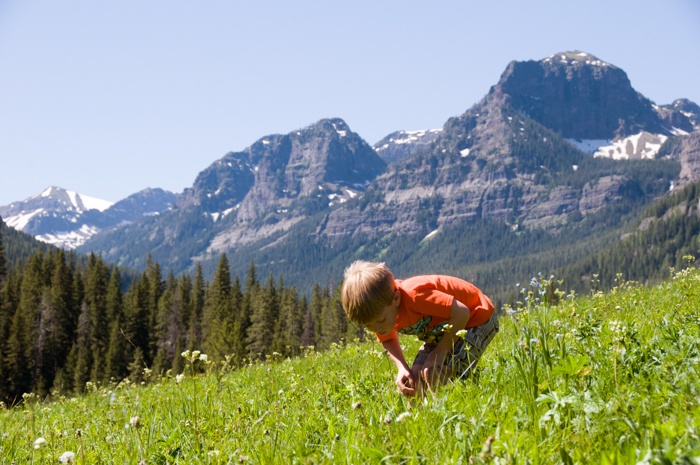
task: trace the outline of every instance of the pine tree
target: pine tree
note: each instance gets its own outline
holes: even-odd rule
[[[328,293],[327,289],[322,289],[319,284],[315,284],[312,292],[310,304],[304,317],[304,330],[302,340],[302,345],[307,346],[318,346],[322,339],[322,314],[324,305],[328,299],[327,295]]]
[[[274,350],[286,356],[291,356],[296,355],[300,352],[300,348],[304,325],[303,314],[303,309],[298,297],[297,289],[291,288],[285,288],[280,284],[278,291],[280,295],[280,314],[277,320],[277,326]]]
[[[332,343],[336,342],[345,337],[348,328],[346,315],[342,306],[341,295],[341,287],[340,285],[335,288],[332,296],[326,300],[326,304],[323,306],[321,318],[322,322],[322,330],[321,347],[328,348]]]
[[[40,306],[43,289],[42,283],[43,253],[39,250],[29,261],[25,267],[21,282],[18,307],[12,319],[4,368],[7,378],[7,389],[10,396],[19,396],[26,392],[32,392],[34,385],[33,380],[37,378],[36,349],[35,342],[38,338],[38,310]]]
[[[222,359],[232,351],[232,343],[231,339],[234,323],[234,317],[231,304],[231,280],[229,264],[226,254],[222,254],[215,274],[207,292],[204,309],[202,326],[203,338],[203,349],[209,355],[217,359]]]
[[[7,353],[7,346],[9,337],[9,333],[12,322],[12,318],[16,310],[16,299],[13,295],[16,284],[16,280],[11,274],[4,280],[0,280],[0,380],[7,379],[5,364],[5,360]],[[8,393],[4,382],[0,384],[0,400],[7,399]]]
[[[149,284],[148,279],[143,273],[139,279],[133,282],[125,296],[125,311],[124,336],[130,348],[127,357],[127,364],[131,364],[134,360],[135,353],[131,348],[136,348],[140,349],[139,355],[143,359],[145,358],[145,352],[148,348],[150,344],[150,337],[148,325],[149,319],[148,301],[149,299]],[[139,366],[143,368],[143,360],[137,360]]]
[[[231,307],[234,318],[234,323],[231,338],[231,353],[230,351],[231,362],[236,366],[240,365],[247,354],[246,347],[246,338],[247,330],[250,325],[250,316],[245,307],[244,302],[244,297],[238,276],[235,276],[231,289]]]
[[[85,300],[89,329],[89,345],[91,353],[88,369],[92,380],[97,381],[105,380],[104,370],[106,366],[105,362],[110,333],[107,308],[107,289],[110,277],[110,272],[101,257],[97,257],[91,252],[88,262],[85,281]],[[79,361],[88,359],[83,358]]]
[[[178,340],[178,336],[184,332],[185,328],[180,326],[179,321],[181,312],[180,303],[176,296],[178,287],[177,282],[171,270],[165,282],[165,289],[158,302],[158,313],[154,336],[156,340],[157,352],[151,368],[159,374],[164,372],[171,368],[175,358],[175,351]]]
[[[93,353],[91,349],[91,330],[90,313],[87,303],[83,303],[78,321],[76,340],[71,350],[72,354],[68,355],[74,363],[72,381],[73,386],[76,393],[81,393],[90,379],[90,373],[93,362]]]
[[[105,358],[105,365],[104,376],[106,380],[120,381],[127,375],[126,368],[126,359],[127,343],[122,333],[125,318],[124,314],[123,297],[121,287],[121,278],[118,268],[114,267],[111,274],[107,289],[106,304],[107,317],[109,324],[109,341]]]
[[[247,345],[248,355],[250,359],[260,358],[264,358],[272,352],[270,348],[274,343],[274,332],[275,322],[279,314],[279,305],[277,293],[273,277],[271,275],[267,285],[261,291],[259,299],[253,303],[252,311],[250,319],[251,323],[247,331]]]
[[[144,357],[148,364],[151,364],[154,357],[158,349],[158,338],[154,336],[156,332],[158,308],[158,303],[164,291],[165,283],[162,278],[162,274],[160,266],[157,262],[153,262],[149,253],[147,261],[147,268],[145,273],[148,281],[149,289],[147,309],[149,317],[148,322],[148,332],[150,337],[148,350],[144,350]]]
[[[190,325],[193,319],[192,280],[189,275],[184,274],[177,282],[177,290],[175,295],[174,306],[177,310],[177,323],[178,331],[175,342],[174,356],[171,366],[174,373],[181,373],[185,367],[184,360],[180,355],[183,351],[187,350],[188,339],[191,332]]]
[[[202,271],[201,263],[197,262],[194,281],[192,286],[191,301],[191,317],[189,323],[189,332],[187,340],[187,349],[194,350],[201,348],[202,338],[202,321],[205,296],[205,284]]]
[[[7,275],[7,265],[5,253],[5,249],[3,241],[3,231],[4,224],[0,226],[0,284],[6,279]],[[0,224],[2,221],[0,218]]]

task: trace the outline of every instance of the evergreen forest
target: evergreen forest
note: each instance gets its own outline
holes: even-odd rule
[[[363,338],[362,328],[349,324],[341,305],[339,288],[332,289],[315,286],[309,299],[273,275],[261,283],[252,262],[243,286],[238,276],[231,277],[227,258],[224,254],[210,283],[204,281],[200,266],[194,275],[164,275],[158,263],[149,260],[146,271],[132,277],[93,254],[84,259],[60,249],[39,247],[18,266],[9,266],[2,236],[7,227],[0,230],[0,380],[0,400],[9,406],[17,404],[25,393],[48,395],[71,395],[83,392],[89,384],[102,385],[127,379],[142,383],[149,374],[182,373],[185,361],[179,355],[186,350],[203,350],[216,360],[224,360],[231,367],[274,355],[295,356],[305,347],[328,348],[333,342],[346,338]]]

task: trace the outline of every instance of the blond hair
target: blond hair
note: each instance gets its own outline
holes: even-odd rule
[[[342,291],[342,304],[350,320],[363,324],[368,323],[380,313],[393,299],[395,287],[393,274],[384,263],[376,263],[359,260],[354,262],[345,269]]]

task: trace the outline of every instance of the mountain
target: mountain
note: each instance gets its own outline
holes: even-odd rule
[[[390,134],[372,146],[378,154],[387,164],[400,161],[420,151],[426,150],[438,137],[442,129],[430,129],[432,130],[409,131],[397,131]]]
[[[564,52],[537,61],[511,62],[483,99],[459,116],[449,118],[440,131],[397,132],[370,147],[340,119],[324,120],[294,133],[264,137],[242,152],[229,153],[202,172],[167,213],[97,235],[80,249],[100,251],[109,260],[142,268],[149,253],[163,265],[178,271],[190,270],[197,261],[212,271],[220,253],[227,252],[233,272],[243,274],[253,260],[260,272],[278,275],[306,289],[322,279],[338,281],[347,262],[357,258],[387,260],[399,276],[424,272],[450,272],[485,282],[484,289],[503,289],[538,267],[559,268],[614,244],[647,205],[698,178],[697,105],[682,99],[665,106],[658,106],[633,89],[624,71],[585,52]]]
[[[0,251],[4,256],[6,267],[11,268],[22,264],[40,249],[47,250],[52,247],[47,244],[39,241],[28,235],[6,225],[3,218],[0,216]],[[2,268],[1,263],[3,258],[0,258],[0,269]]]
[[[144,216],[158,214],[169,207],[176,198],[175,194],[158,189],[146,189],[115,203],[56,187],[49,187],[39,194],[23,201],[0,207],[0,214],[8,226],[31,235],[43,242],[69,249],[73,249],[79,246],[92,236],[100,231],[138,220]]]
[[[145,265],[145,257],[149,252],[154,259],[174,266],[178,271],[192,266],[194,260],[202,260],[264,238],[277,237],[305,219],[356,197],[386,168],[386,164],[362,138],[351,130],[341,118],[322,120],[312,125],[285,135],[270,135],[262,138],[241,152],[230,152],[199,174],[192,187],[185,190],[172,210],[158,217],[99,235],[81,248],[99,250],[109,260],[139,266]]]
[[[583,52],[569,52],[538,61],[512,62],[484,99],[461,116],[449,119],[430,148],[391,166],[376,182],[381,194],[369,208],[361,209],[344,206],[328,213],[323,233],[335,237],[358,234],[364,231],[371,237],[380,237],[391,232],[427,234],[436,229],[456,222],[485,219],[505,222],[515,228],[543,227],[554,230],[568,224],[571,217],[586,216],[612,202],[644,202],[667,191],[677,174],[659,170],[650,178],[638,165],[611,164],[591,157],[579,149],[585,141],[603,158],[610,155],[604,147],[614,141],[626,149],[629,144],[637,158],[653,158],[672,134],[663,124],[652,103],[633,90],[624,71]],[[611,158],[636,158],[625,155]]]
[[[581,259],[565,267],[558,276],[571,283],[590,280],[594,272],[602,282],[614,282],[615,277],[621,270],[625,270],[625,279],[647,282],[668,279],[672,273],[672,269],[679,270],[685,268],[690,264],[697,266],[700,257],[700,181],[694,181],[657,202],[643,211],[634,228],[609,247]]]

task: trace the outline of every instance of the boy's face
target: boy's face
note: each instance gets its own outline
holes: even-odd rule
[[[397,288],[394,292],[394,297],[391,303],[384,308],[377,317],[366,324],[366,327],[371,331],[381,336],[387,335],[393,331],[396,322],[400,301],[400,293]]]

